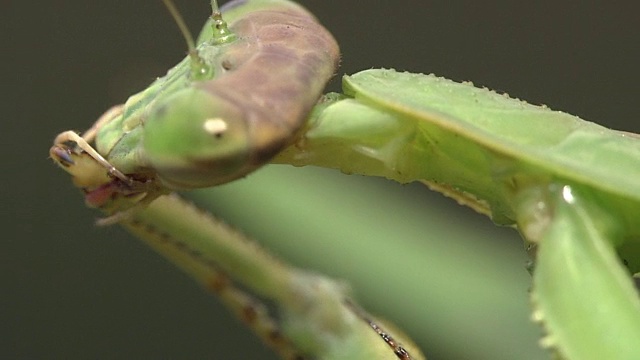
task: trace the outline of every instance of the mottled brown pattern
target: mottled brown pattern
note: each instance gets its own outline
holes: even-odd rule
[[[254,323],[256,320],[258,316],[257,312],[255,308],[255,307],[250,304],[247,304],[242,310],[242,320],[246,323],[250,325]]]
[[[143,238],[162,247],[172,247],[191,257],[194,262],[207,266],[210,270],[204,284],[206,289],[221,297],[226,305],[246,324],[260,337],[263,342],[273,348],[284,358],[301,360],[305,359],[280,330],[277,323],[268,313],[265,306],[257,299],[236,286],[233,282],[224,272],[219,269],[214,260],[209,258],[200,252],[190,247],[180,238],[180,234],[162,224],[153,224],[134,216],[124,223]],[[216,221],[209,214],[193,206],[189,206],[192,213],[201,216],[208,221]],[[216,222],[216,226],[224,226],[226,225]]]
[[[225,276],[216,276],[212,278],[211,278],[207,285],[208,289],[215,293],[220,293],[230,285],[230,283],[229,279]]]
[[[248,138],[253,141],[246,166],[235,177],[242,176],[267,162],[285,146],[290,143],[292,138],[303,125],[309,112],[321,94],[327,82],[335,72],[339,57],[338,45],[332,35],[317,22],[313,15],[294,4],[274,5],[273,10],[267,10],[252,12],[229,24],[230,29],[238,35],[239,40],[227,47],[222,61],[227,72],[214,80],[199,84],[214,96],[223,98],[241,110],[249,126]],[[198,164],[195,166],[210,166],[213,164]]]

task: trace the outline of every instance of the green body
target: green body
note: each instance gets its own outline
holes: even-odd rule
[[[338,52],[332,37],[298,6],[287,1],[235,1],[224,14],[238,40],[208,43],[215,33],[208,24],[199,41],[199,55],[212,70],[210,80],[192,79],[193,69],[188,59],[125,104],[123,114],[102,127],[96,138],[97,151],[113,166],[139,182],[147,182],[163,190],[203,187],[233,180],[271,160],[298,166],[313,165],[339,169],[346,173],[386,177],[403,183],[420,181],[491,217],[498,224],[517,227],[527,242],[535,261],[533,294],[535,320],[540,321],[547,333],[542,343],[561,357],[569,360],[640,359],[640,300],[628,273],[640,271],[640,184],[640,143],[637,136],[607,129],[562,112],[536,106],[490,91],[432,76],[383,70],[364,71],[344,78],[342,94],[327,94],[304,120],[335,66]],[[308,21],[304,43],[324,44],[283,57],[284,63],[264,61],[257,68],[252,54],[266,54],[241,23],[259,18],[261,13],[281,22]],[[279,282],[290,275],[269,275],[280,266],[259,260],[256,256],[235,250],[228,252],[210,251],[225,270],[256,292],[271,298],[289,310],[296,305],[280,297],[292,289]],[[297,346],[321,357],[324,349],[338,343],[320,340],[327,334],[336,335],[335,329],[323,329],[307,339],[308,329],[324,322],[325,315],[343,311],[344,304],[337,304],[317,317],[295,315],[292,324],[302,320],[306,326],[293,326],[292,335],[302,334]],[[181,239],[203,252],[209,245],[197,235],[207,227],[165,214],[153,206],[139,213],[149,223],[168,227],[167,231],[193,226],[196,232]],[[98,176],[98,187],[80,186],[90,195],[105,193],[104,184],[115,196],[107,199],[108,209],[123,209],[135,202],[125,181]],[[286,31],[270,33],[268,38],[278,45],[281,38],[293,49],[305,48]],[[80,166],[65,160],[65,144],[51,153],[63,166]],[[252,75],[263,78],[266,88],[251,80]],[[185,269],[196,264],[173,259]],[[342,295],[342,291],[327,289],[322,294]],[[362,331],[351,327],[346,331],[357,337]],[[90,170],[103,169],[87,159]],[[363,348],[361,358],[372,356]],[[70,171],[78,178],[86,174]],[[330,349],[332,356],[341,352]],[[351,352],[355,345],[345,345]]]
[[[640,270],[640,240],[637,216],[640,212],[640,189],[631,175],[640,168],[640,141],[633,135],[608,129],[567,114],[528,104],[493,92],[429,75],[401,73],[390,70],[368,70],[344,78],[344,95],[329,95],[311,117],[304,140],[282,152],[276,162],[337,168],[344,172],[386,177],[401,182],[421,181],[506,225],[516,225],[529,245],[536,259],[534,274],[534,318],[542,323],[547,333],[543,343],[565,359],[638,359],[640,354],[640,300],[628,273]],[[616,258],[616,249],[623,259]]]
[[[347,172],[355,172],[386,177],[404,183],[419,180],[449,185],[458,196],[465,197],[499,224],[514,224],[516,220],[514,195],[530,184],[571,183],[586,187],[610,206],[610,211],[619,218],[628,237],[640,242],[640,223],[634,217],[640,210],[640,140],[628,134],[608,129],[565,113],[534,105],[493,92],[430,75],[401,73],[390,70],[368,70],[344,78],[344,93],[350,98],[325,105],[326,109],[316,115],[318,122],[331,122],[332,130],[355,134],[364,122],[385,130],[356,133],[360,139],[344,145],[337,145],[322,150],[336,152],[332,157],[320,155],[304,162],[339,168]],[[313,139],[316,133],[313,127],[319,125],[312,123],[306,138]],[[395,131],[393,136],[386,135],[389,130]]]
[[[245,175],[266,163],[292,140],[302,126],[325,85],[335,72],[339,56],[338,44],[307,10],[292,2],[276,0],[230,2],[224,14],[230,31],[236,36],[221,40],[215,34],[211,20],[198,40],[197,54],[211,72],[206,79],[194,78],[191,59],[187,58],[140,93],[131,97],[125,104],[123,114],[103,127],[96,138],[96,149],[116,168],[132,177],[145,177],[152,173],[168,188],[177,189],[204,187],[224,183]]]

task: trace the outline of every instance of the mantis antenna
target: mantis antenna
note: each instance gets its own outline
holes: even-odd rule
[[[176,23],[187,44],[189,56],[191,60],[191,75],[194,80],[204,80],[212,78],[212,72],[210,67],[199,54],[195,46],[195,43],[192,35],[185,23],[180,13],[172,0],[163,0],[163,2]],[[214,15],[216,12],[220,14],[215,0],[212,0],[212,8]]]

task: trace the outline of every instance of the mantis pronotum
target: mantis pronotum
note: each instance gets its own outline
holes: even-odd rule
[[[530,243],[533,255],[540,248],[534,276],[535,319],[543,322],[549,334],[543,342],[567,359],[637,358],[639,351],[632,339],[638,335],[639,301],[612,248],[614,244],[632,272],[638,271],[637,226],[638,197],[633,172],[638,170],[638,143],[635,136],[607,130],[568,115],[533,106],[469,86],[427,76],[375,70],[345,78],[345,95],[328,95],[315,109],[297,141],[277,156],[276,161],[301,165],[313,164],[338,168],[346,172],[389,177],[404,182],[419,180],[490,216],[498,223],[517,226]],[[148,163],[122,160],[134,153],[131,143],[125,143],[120,154],[98,149],[99,156],[105,156],[110,174],[120,171],[125,179],[100,178],[97,183],[110,185],[90,193],[118,211],[149,202],[174,182],[172,174],[164,179],[155,170],[166,163],[145,167]],[[152,113],[158,87],[152,86],[142,94],[132,97],[117,120],[125,121],[137,137],[143,108]],[[179,76],[166,78],[166,88],[185,86],[186,71]],[[66,154],[94,162],[83,153],[71,155],[72,147],[60,148],[53,154],[63,160]],[[627,167],[630,172],[621,177],[611,177],[610,165]],[[215,136],[224,127],[220,122],[213,122],[204,130]],[[118,221],[135,215],[140,209],[135,207]],[[114,140],[106,135],[98,134],[96,142]],[[119,203],[103,195],[117,196],[125,195]],[[572,271],[565,272],[564,263],[576,264]],[[115,120],[108,123],[120,130],[123,124]],[[246,5],[262,3],[251,1],[231,10],[230,14]],[[615,334],[614,340],[600,341],[608,334]],[[394,131],[377,131],[373,125]]]

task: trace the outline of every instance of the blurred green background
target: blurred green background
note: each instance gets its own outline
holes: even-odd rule
[[[209,295],[118,227],[96,228],[92,223],[99,213],[87,210],[68,177],[46,158],[54,135],[66,129],[84,130],[109,106],[121,102],[165,71],[185,54],[184,41],[160,1],[58,1],[34,2],[8,0],[0,3],[2,94],[2,125],[3,172],[1,192],[3,234],[0,253],[0,358],[180,358],[269,359],[274,357]],[[488,220],[417,184],[402,186],[384,180],[342,175],[332,171],[274,166],[231,185],[208,191],[215,213],[244,230],[293,263],[350,280],[359,299],[372,311],[384,315],[405,329],[433,359],[547,359],[547,354],[536,347],[539,329],[528,321],[528,276],[524,269],[525,255],[515,230],[497,228]],[[619,129],[640,132],[637,114],[640,52],[638,45],[639,28],[632,0],[618,3],[514,2],[502,4],[472,1],[444,2],[391,1],[375,2],[312,0],[304,2],[336,36],[343,50],[341,74],[373,67],[387,67],[442,75],[457,80],[468,80],[538,104],[542,103]],[[176,3],[195,32],[208,16],[207,0]]]

